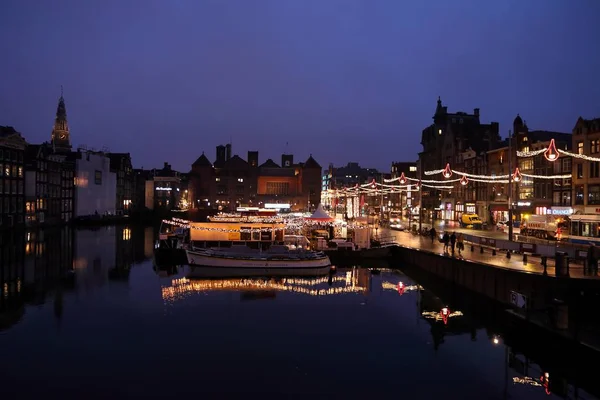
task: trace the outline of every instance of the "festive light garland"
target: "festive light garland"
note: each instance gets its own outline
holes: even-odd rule
[[[234,229],[228,228],[208,227],[193,225],[191,225],[189,221],[181,222],[186,220],[177,219],[180,221],[171,220],[163,220],[162,222],[165,224],[187,229],[191,229],[203,231],[229,233],[239,232],[244,233],[281,231],[290,230],[298,230],[308,226],[345,226],[349,229],[369,229],[369,225],[357,224],[349,224],[344,221],[339,220],[331,221],[305,220],[307,219],[290,222],[286,222],[284,227],[270,227],[242,228]]]
[[[450,169],[448,163],[444,170],[433,170],[423,172],[427,175],[443,174],[445,176],[451,176],[453,173],[465,177],[474,182],[493,183],[508,183],[509,174],[499,175],[477,175],[454,170]],[[563,179],[570,178],[572,174],[548,175],[538,175],[521,173],[521,176],[530,178],[541,179]],[[512,174],[512,178],[514,178],[514,174]],[[461,179],[461,185],[462,183],[462,177]],[[443,180],[438,182],[444,182]]]

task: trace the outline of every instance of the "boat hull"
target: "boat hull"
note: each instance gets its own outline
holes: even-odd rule
[[[190,265],[186,276],[189,278],[209,278],[213,279],[224,278],[241,278],[264,277],[311,277],[324,276],[330,273],[331,267],[307,268],[258,268],[236,267],[217,267]]]
[[[191,266],[195,276],[199,273],[205,273],[211,276],[215,275],[228,276],[237,276],[241,273],[248,276],[253,276],[270,275],[278,271],[285,274],[300,275],[304,276],[311,275],[317,275],[328,272],[331,264],[328,256],[312,259],[307,259],[289,260],[240,258],[228,257],[220,257],[204,254],[206,253],[187,250],[187,256],[188,264]]]

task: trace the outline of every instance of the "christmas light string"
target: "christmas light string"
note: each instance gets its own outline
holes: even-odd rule
[[[284,227],[271,227],[241,228],[235,229],[227,228],[209,227],[193,225],[193,222],[179,219],[161,221],[165,224],[187,229],[191,229],[203,231],[229,233],[242,232],[240,233],[266,232],[292,230],[298,230],[308,226],[345,226],[349,229],[368,229],[369,225],[357,224],[348,224],[347,222],[339,220],[331,221],[324,221],[301,219],[294,221],[286,222]]]

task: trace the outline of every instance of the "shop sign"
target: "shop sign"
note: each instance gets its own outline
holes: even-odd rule
[[[531,206],[531,202],[527,202],[519,201],[518,203],[517,201],[517,206],[520,207],[527,207]]]
[[[569,207],[553,207],[551,210],[551,214],[554,215],[569,215],[573,214],[573,209]],[[598,213],[600,213],[600,208],[596,209],[597,214]]]
[[[585,207],[585,214],[600,214],[600,207]]]

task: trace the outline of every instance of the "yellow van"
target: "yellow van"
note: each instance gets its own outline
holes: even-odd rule
[[[470,228],[481,229],[483,223],[482,221],[477,214],[471,213],[464,213],[461,218],[460,225],[465,228]]]

